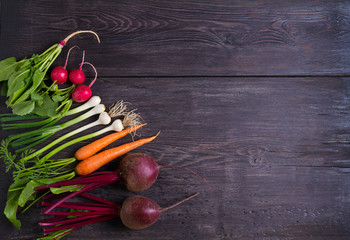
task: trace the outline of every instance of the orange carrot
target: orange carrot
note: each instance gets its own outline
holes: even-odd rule
[[[141,124],[136,126],[127,128],[119,132],[116,132],[108,135],[89,144],[77,150],[75,154],[75,158],[78,160],[82,160],[86,159],[90,157],[99,151],[113,142],[138,129],[142,127],[147,124]]]
[[[158,135],[159,133],[153,137],[141,139],[136,141],[124,144],[120,146],[116,147],[103,151],[84,160],[79,163],[76,167],[76,173],[80,175],[86,175],[93,172],[114,159],[123,155],[134,149],[139,147],[154,140]]]

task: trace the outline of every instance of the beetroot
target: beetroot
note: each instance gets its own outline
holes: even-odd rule
[[[41,186],[36,188],[36,191],[45,190],[52,188],[74,185],[81,185],[82,188],[65,196],[58,201],[45,211],[48,212],[58,206],[63,202],[75,196],[98,188],[107,185],[118,182],[125,186],[128,191],[137,192],[143,191],[151,187],[157,178],[160,168],[179,168],[190,172],[208,184],[214,189],[211,184],[196,173],[189,169],[188,168],[175,166],[163,165],[158,164],[152,156],[142,153],[131,153],[122,159],[119,166],[119,169],[115,171],[110,171],[96,172],[81,176],[71,180],[67,180],[47,185]]]
[[[157,221],[161,214],[161,209],[159,205],[151,199],[141,196],[131,196],[124,200],[120,213],[120,217],[122,221],[125,226],[131,229],[143,229],[148,227],[153,224]]]
[[[170,206],[162,209],[157,203],[150,199],[142,196],[132,196],[125,199],[122,205],[84,193],[79,195],[94,201],[94,203],[76,202],[63,202],[58,206],[69,211],[61,211],[49,212],[45,211],[41,214],[57,216],[39,222],[39,225],[44,227],[44,235],[50,234],[53,236],[57,236],[57,234],[66,234],[82,226],[93,223],[105,221],[119,217],[120,217],[123,224],[130,229],[143,229],[148,227],[155,223],[158,220],[162,213],[183,203],[198,195],[200,193],[197,193]],[[41,206],[45,207],[45,209],[50,208],[57,197],[45,196],[46,200],[41,203]]]
[[[161,166],[156,162],[154,158],[149,155],[142,153],[132,153],[123,158],[120,163],[119,167],[121,180],[123,185],[130,191],[134,192],[138,192],[143,191],[149,188],[156,180],[158,176]]]

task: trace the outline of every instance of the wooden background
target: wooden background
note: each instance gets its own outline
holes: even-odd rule
[[[100,45],[90,36],[82,35],[69,42],[69,46],[77,45],[86,50],[86,60],[94,64],[100,76],[93,88],[94,94],[101,96],[107,106],[119,100],[130,102],[142,115],[148,125],[139,132],[145,137],[161,131],[160,136],[153,142],[134,152],[151,153],[160,163],[186,166],[199,173],[214,185],[216,192],[188,173],[178,170],[163,170],[154,186],[141,194],[151,198],[164,207],[197,192],[201,193],[198,197],[164,214],[156,224],[146,230],[134,231],[126,229],[119,220],[86,226],[70,234],[66,239],[95,239],[104,240],[119,239],[140,240],[191,239],[324,240],[350,239],[350,36],[350,1],[342,0],[247,1],[243,0],[148,0],[88,0],[83,1],[1,0],[0,59],[12,56],[20,58],[41,52],[73,31],[87,29],[96,31],[102,39]],[[41,235],[41,230],[36,224],[41,218],[39,209],[34,208],[21,217],[24,226],[18,232],[1,214],[0,221],[1,239],[33,239]],[[118,186],[108,186],[94,193],[110,200],[120,202],[126,197],[132,195]],[[10,177],[0,165],[0,204],[4,206]],[[81,58],[78,50],[72,56],[69,67],[75,69]],[[70,156],[84,142],[71,147],[58,156]],[[1,112],[9,112],[1,98]],[[112,169],[117,166],[117,160],[105,168]],[[0,131],[0,138],[6,137],[10,132]],[[65,53],[56,61],[61,66]],[[130,136],[117,144],[130,141]]]

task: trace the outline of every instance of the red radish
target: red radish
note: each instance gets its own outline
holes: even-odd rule
[[[84,102],[88,100],[91,97],[92,93],[91,88],[97,78],[97,73],[96,69],[92,64],[88,62],[81,63],[83,64],[81,65],[86,64],[90,65],[94,70],[95,72],[95,77],[93,81],[88,86],[84,85],[80,85],[75,88],[72,94],[72,99],[76,102]],[[84,77],[85,79],[85,76]]]
[[[83,55],[81,65],[80,63],[80,68],[78,69],[71,70],[68,77],[70,81],[74,84],[82,84],[85,80],[85,75],[83,71],[82,72],[82,68],[84,61],[85,55],[85,51],[83,51]]]
[[[121,205],[89,194],[84,193],[79,195],[94,201],[94,203],[78,202],[65,202],[59,205],[59,207],[70,211],[43,212],[43,214],[56,216],[39,222],[39,225],[48,228],[44,228],[44,235],[66,234],[82,226],[93,223],[105,221],[119,217],[125,226],[131,229],[144,229],[154,224],[158,220],[162,213],[179,205],[191,199],[199,194],[199,192],[170,206],[162,209],[157,203],[150,199],[142,196],[133,196],[126,198]],[[46,200],[40,205],[46,208],[53,205],[52,201]]]
[[[72,46],[74,47],[70,48],[67,54],[67,55],[64,67],[60,66],[55,67],[52,71],[51,74],[51,79],[54,83],[55,80],[57,84],[62,84],[66,82],[67,81],[68,73],[66,69],[68,61],[69,56],[72,49],[73,49],[78,46]]]
[[[175,166],[163,165],[158,164],[152,156],[142,153],[131,153],[122,159],[119,166],[119,169],[115,171],[109,171],[97,172],[75,178],[75,179],[58,182],[51,184],[38,187],[35,191],[46,190],[53,188],[75,185],[73,186],[82,185],[81,189],[75,192],[69,194],[58,201],[45,211],[48,212],[58,206],[63,202],[75,196],[98,188],[107,185],[118,182],[122,184],[128,191],[137,192],[143,191],[151,187],[156,180],[161,168],[179,168],[190,172],[208,184],[214,189],[212,185],[196,173],[189,169],[188,168]]]

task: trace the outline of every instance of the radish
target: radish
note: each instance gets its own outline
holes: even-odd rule
[[[166,208],[162,208],[154,201],[146,197],[140,196],[131,196],[125,199],[122,204],[115,203],[89,194],[84,193],[79,196],[81,196],[94,201],[94,203],[79,202],[66,202],[59,205],[60,208],[63,208],[70,211],[43,212],[43,214],[56,216],[39,222],[39,225],[48,228],[44,228],[44,235],[48,235],[54,239],[64,236],[70,232],[82,226],[93,223],[101,222],[120,217],[121,221],[127,228],[136,230],[140,229],[144,229],[154,224],[164,212],[173,208],[197,196],[199,193],[194,194]],[[52,200],[47,200],[41,203],[41,205],[46,208],[53,205]],[[52,199],[56,200],[55,197]]]
[[[50,208],[46,209],[46,213],[58,206],[65,201],[75,196],[98,188],[107,185],[118,182],[124,186],[128,191],[137,192],[143,191],[151,187],[158,177],[159,171],[162,168],[178,168],[186,170],[190,172],[208,184],[214,189],[212,185],[207,181],[196,173],[189,169],[184,167],[164,165],[158,164],[152,156],[142,153],[131,153],[122,159],[119,166],[119,169],[114,171],[109,171],[97,172],[75,178],[76,179],[62,181],[42,186],[36,188],[36,191],[45,190],[69,186],[76,186],[80,185],[81,187],[76,191],[69,194],[53,204]]]
[[[83,71],[82,72],[82,68],[85,56],[85,51],[83,51],[83,55],[81,65],[80,63],[80,68],[78,69],[71,70],[68,77],[70,81],[74,84],[82,84],[85,80],[85,75]]]
[[[78,46],[72,46],[74,47],[70,48],[67,54],[67,55],[64,67],[60,66],[55,67],[52,71],[51,74],[51,79],[54,83],[56,81],[57,84],[62,84],[66,82],[67,81],[68,73],[66,69],[68,61],[69,56],[72,49],[73,49]]]
[[[91,97],[92,93],[91,88],[97,78],[97,73],[96,69],[92,64],[88,62],[81,63],[83,64],[81,65],[86,64],[90,65],[93,68],[95,73],[95,77],[93,81],[88,86],[84,85],[80,85],[75,88],[72,94],[72,99],[76,102],[84,102],[88,100]]]

